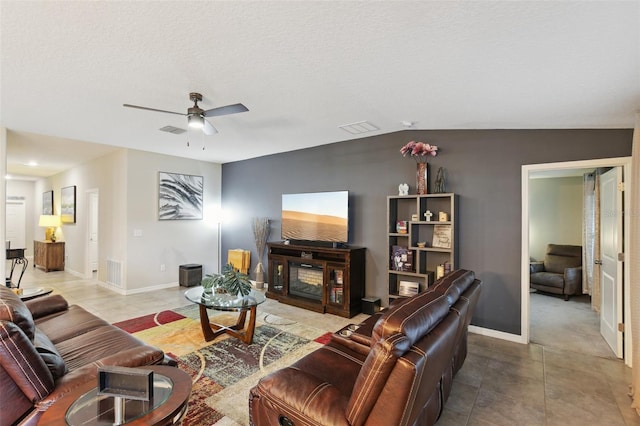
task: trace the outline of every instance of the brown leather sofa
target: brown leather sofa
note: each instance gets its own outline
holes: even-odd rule
[[[538,290],[544,292],[562,295],[567,302],[571,295],[578,295],[582,294],[582,246],[566,245],[548,244],[543,262],[532,262],[530,265],[530,287]]]
[[[457,270],[438,281],[426,291],[410,298],[398,299],[387,309],[370,317],[350,336],[344,337],[338,332],[333,335],[330,343],[304,357],[288,367],[263,377],[255,387],[251,389],[249,398],[250,424],[259,426],[294,425],[431,425],[436,422],[451,391],[454,376],[463,364],[467,351],[467,330],[480,293],[481,283],[471,271]]]
[[[97,385],[97,367],[104,365],[131,367],[163,363],[169,363],[160,349],[145,344],[136,338],[75,305],[69,306],[61,295],[52,295],[23,302],[10,289],[1,286],[0,294],[0,425],[23,424],[36,424],[42,413],[58,399],[81,384],[95,380]]]

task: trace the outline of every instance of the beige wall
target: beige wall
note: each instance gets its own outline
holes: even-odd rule
[[[220,204],[221,176],[221,166],[218,164],[133,150],[128,150],[127,177],[127,248],[128,256],[126,278],[128,292],[137,291],[144,288],[167,286],[178,282],[179,266],[183,264],[194,263],[203,265],[203,273],[211,273],[217,271],[218,244],[217,239],[217,222],[215,214]],[[204,220],[158,220],[158,175],[160,171],[165,172],[204,176]],[[134,236],[135,230],[141,232],[142,236]]]
[[[4,176],[6,175],[6,128],[0,126],[0,157],[3,161],[0,161],[0,182],[6,183]],[[6,212],[6,185],[0,185],[0,211]],[[6,229],[6,223],[3,219],[0,223],[0,241],[5,241]],[[5,266],[6,262],[0,262],[0,277],[6,277]],[[5,259],[6,253],[2,253],[2,259]]]
[[[537,260],[543,260],[547,244],[552,243],[559,244],[582,245],[582,212],[583,206],[582,177],[566,177],[562,178],[549,178],[531,179],[529,184],[530,204],[530,210],[529,214],[530,222],[529,230],[530,236],[530,256]]]
[[[104,280],[105,274],[106,258],[115,256],[119,258],[126,257],[126,149],[121,149],[46,179],[38,180],[35,190],[36,195],[49,190],[54,190],[54,212],[60,215],[61,188],[76,185],[76,223],[64,223],[58,233],[58,237],[65,242],[66,270],[81,276],[89,276],[87,255],[88,237],[88,205],[87,190],[98,189],[100,198],[99,203],[100,218],[99,227],[99,253],[98,280]],[[42,200],[36,196],[36,211],[42,211]]]
[[[201,263],[205,273],[215,272],[217,268],[218,245],[217,240],[217,223],[213,214],[220,204],[221,166],[217,164],[133,150],[122,149],[49,178],[37,181],[35,185],[35,195],[50,190],[54,190],[54,210],[58,215],[60,211],[60,192],[62,187],[76,185],[76,224],[63,224],[59,238],[66,243],[66,270],[82,276],[90,276],[87,254],[89,229],[88,214],[88,191],[97,190],[99,195],[99,244],[98,279],[107,286],[107,259],[118,261],[122,266],[122,283],[120,287],[113,286],[114,291],[127,294],[178,285],[179,265],[187,263]],[[158,175],[159,171],[187,174],[204,176],[204,190],[205,216],[203,220],[158,221]],[[41,197],[35,196],[35,211],[41,211]],[[136,230],[141,231],[141,236],[133,236]],[[35,220],[34,227],[40,231]]]

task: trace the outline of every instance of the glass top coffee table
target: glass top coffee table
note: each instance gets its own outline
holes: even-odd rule
[[[185,297],[190,301],[199,305],[199,309],[201,326],[205,340],[210,341],[222,334],[225,333],[235,337],[248,344],[252,343],[255,329],[256,313],[257,306],[265,301],[265,296],[262,292],[252,289],[249,295],[245,296],[238,296],[227,294],[218,294],[205,292],[203,287],[199,286],[190,289],[185,292]],[[226,326],[210,322],[207,311],[207,309],[211,309],[221,311],[240,311],[236,325]],[[245,330],[245,325],[247,312],[249,312],[249,322]]]
[[[21,300],[25,301],[47,295],[53,292],[53,289],[48,287],[39,287],[37,288],[26,288],[22,289],[22,292],[18,294]]]
[[[148,369],[154,371],[153,397],[150,401],[126,400],[124,411],[125,424],[133,426],[166,425],[179,424],[187,411],[188,403],[192,388],[191,377],[186,373],[176,367],[156,365],[152,366],[137,367],[143,369]],[[71,390],[50,406],[40,419],[37,424],[43,426],[74,425],[113,425],[115,420],[114,398],[98,394],[97,379],[87,382]]]

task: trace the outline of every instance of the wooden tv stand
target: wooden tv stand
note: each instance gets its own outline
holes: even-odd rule
[[[360,312],[365,289],[365,248],[359,247],[337,248],[309,245],[274,243],[268,243],[268,287],[266,296],[284,303],[318,312],[329,313],[349,318]]]

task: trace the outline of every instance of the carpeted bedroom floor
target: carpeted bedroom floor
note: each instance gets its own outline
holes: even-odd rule
[[[570,301],[564,301],[563,297],[541,293],[534,290],[530,294],[530,339],[532,343],[536,343],[546,347],[564,350],[598,357],[616,359],[614,354],[600,333],[599,315],[591,309],[591,301],[588,295],[570,297]]]

